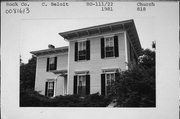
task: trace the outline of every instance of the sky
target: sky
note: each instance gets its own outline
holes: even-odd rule
[[[67,46],[70,44],[62,38],[58,33],[77,29],[82,28],[90,27],[91,26],[98,25],[120,21],[131,19],[133,19],[130,17],[128,18],[91,18],[87,19],[83,18],[65,19],[28,19],[22,20],[21,27],[20,49],[20,53],[23,63],[27,63],[29,58],[31,58],[32,54],[30,54],[30,51],[34,51],[39,50],[46,49],[48,48],[48,44],[52,44],[56,47]],[[142,48],[151,48],[152,41],[155,41],[152,34],[153,34],[153,17],[151,18],[135,18],[134,20],[139,37]]]

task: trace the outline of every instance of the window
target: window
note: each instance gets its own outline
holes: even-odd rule
[[[90,94],[90,75],[75,75],[74,78],[74,94],[77,94],[83,96]]]
[[[108,37],[110,38],[105,38],[105,57],[114,57],[114,38],[112,37]]]
[[[113,36],[115,37],[111,37],[101,38],[101,58],[110,57],[118,57],[119,56],[119,52],[118,47],[119,47],[118,42],[118,36]]]
[[[79,75],[78,78],[77,88],[78,86],[77,91],[78,94],[83,96],[86,95],[86,79],[85,75]]]
[[[101,94],[104,95],[109,95],[111,92],[114,81],[115,83],[116,75],[117,77],[118,73],[104,73],[106,74],[101,74]]]
[[[106,74],[106,95],[109,95],[111,92],[111,88],[112,86],[115,81],[115,73],[108,73],[110,74]]]
[[[78,58],[80,60],[85,60],[86,58],[86,42],[84,41],[82,42],[78,42],[78,55],[79,53]]]
[[[87,41],[75,42],[75,61],[84,60],[90,60],[90,42],[88,39]]]
[[[47,81],[46,83],[45,96],[49,97],[53,97],[54,95],[54,81]]]
[[[47,71],[49,71],[56,70],[57,66],[57,57],[49,57],[51,58],[47,58]]]

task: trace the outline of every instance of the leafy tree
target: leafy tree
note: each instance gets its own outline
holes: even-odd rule
[[[148,49],[144,49],[146,50],[143,50],[143,54],[139,59],[139,64],[130,69],[126,71],[117,73],[119,74],[114,83],[112,87],[112,95],[117,98],[117,106],[120,107],[155,107],[156,103],[155,98],[156,97],[155,94],[155,51],[152,51]]]
[[[139,57],[139,64],[145,68],[148,69],[146,68],[150,68],[155,67],[155,51],[153,51],[149,49],[146,49],[142,51],[142,53],[143,55]]]
[[[35,78],[36,66],[36,57],[32,56],[31,60],[30,58],[27,64],[22,63],[21,59],[20,62],[21,60],[20,65],[20,88],[24,90],[25,89],[34,89]]]

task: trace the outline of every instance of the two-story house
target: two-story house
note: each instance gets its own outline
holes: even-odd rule
[[[37,57],[36,79],[35,84],[35,91],[41,91],[40,93],[45,95],[51,97],[59,95],[74,94],[82,95],[82,96],[99,92],[100,94],[104,95],[108,95],[112,82],[117,78],[117,72],[124,71],[128,69],[132,65],[128,65],[131,64],[135,65],[141,53],[141,46],[135,26],[134,21],[132,20],[126,20],[128,21],[123,21],[90,27],[61,33],[59,33],[65,40],[69,42],[69,47],[54,48],[50,44],[49,49],[30,52]]]

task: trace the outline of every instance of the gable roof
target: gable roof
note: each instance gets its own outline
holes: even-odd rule
[[[35,51],[31,51],[30,53],[36,56],[46,55],[49,54],[53,54],[60,53],[64,54],[68,52],[68,46],[63,46],[65,47],[61,47],[48,49]]]
[[[69,40],[67,41],[71,41],[76,38],[80,38],[96,35],[100,35],[110,32],[115,32],[121,30],[126,30],[135,49],[139,57],[141,54],[142,50],[141,46],[137,32],[134,22],[134,21],[132,18],[131,20],[127,20],[118,22],[111,23],[95,26],[79,29],[65,32],[59,33],[63,38]]]

